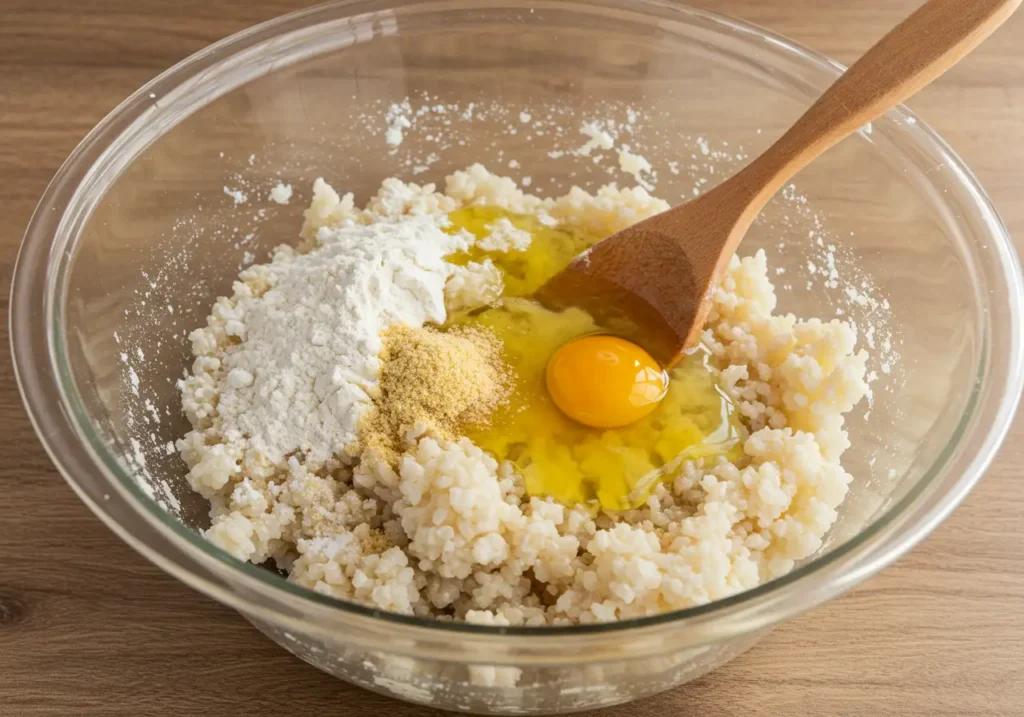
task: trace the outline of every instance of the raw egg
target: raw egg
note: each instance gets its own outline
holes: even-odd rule
[[[557,407],[569,417],[585,425],[597,428],[615,428],[628,425],[651,413],[667,393],[669,379],[667,374],[644,349],[619,337],[603,335],[594,335],[576,339],[560,347],[548,361],[546,371],[546,387]]]
[[[494,307],[453,313],[446,325],[473,325],[493,331],[503,344],[503,357],[514,383],[508,402],[497,410],[486,426],[464,426],[463,434],[498,460],[510,462],[523,479],[528,495],[552,498],[568,506],[583,505],[590,509],[623,510],[640,506],[660,482],[673,480],[690,460],[737,455],[742,430],[731,401],[720,389],[706,351],[696,351],[666,373],[642,348],[614,336],[616,327],[599,326],[583,309],[550,310],[528,297],[579,253],[602,238],[576,227],[544,225],[535,216],[515,214],[495,207],[470,207],[451,213],[449,232],[467,230],[480,237],[488,235],[488,225],[502,218],[531,233],[532,243],[526,251],[484,252],[477,248],[453,260],[460,262],[490,258],[503,272],[505,288],[501,302]]]

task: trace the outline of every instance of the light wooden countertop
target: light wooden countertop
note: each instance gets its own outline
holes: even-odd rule
[[[143,715],[336,715],[427,714],[431,712],[370,694],[316,671],[267,640],[234,612],[189,589],[145,561],[114,536],[81,504],[48,461],[24,414],[7,355],[0,359],[0,423],[4,440],[0,478],[0,716],[81,715],[136,717]],[[997,461],[963,506],[924,543],[895,565],[843,597],[785,624],[740,658],[692,684],[636,704],[605,711],[606,715],[921,715],[1024,715],[1024,421],[1019,418]],[[56,169],[86,132],[127,94],[178,60],[235,31],[306,4],[301,0],[2,0],[0,26],[0,274],[8,281],[21,235],[37,199]],[[944,136],[974,170],[1024,248],[1024,16],[1020,14],[971,57],[909,104]],[[766,26],[848,63],[919,3],[911,0],[693,0],[695,4]]]

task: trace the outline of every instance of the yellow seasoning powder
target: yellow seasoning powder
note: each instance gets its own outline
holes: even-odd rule
[[[368,415],[361,427],[361,440],[364,447],[394,465],[406,446],[408,433],[428,431],[443,438],[455,439],[466,426],[486,426],[492,413],[507,400],[509,393],[509,376],[501,357],[501,342],[491,330],[483,327],[457,327],[444,332],[428,327],[418,328],[395,324],[383,332],[379,384],[380,394],[375,401],[375,410]]]

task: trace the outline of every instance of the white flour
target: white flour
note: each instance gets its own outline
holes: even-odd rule
[[[235,205],[245,204],[248,200],[248,195],[240,189],[234,189],[224,185],[223,192],[232,199]]]
[[[270,190],[269,198],[273,201],[279,204],[284,205],[288,204],[292,197],[293,193],[293,189],[290,184],[278,183]]]
[[[652,166],[648,160],[642,155],[632,153],[628,148],[618,149],[618,162],[620,170],[626,173],[631,174],[638,185],[642,186],[649,191],[653,190],[654,184],[646,179],[652,172]]]
[[[282,465],[291,454],[302,454],[307,466],[316,467],[350,448],[355,440],[358,420],[369,404],[376,385],[381,330],[393,322],[414,326],[445,321],[444,288],[451,269],[442,258],[466,243],[464,239],[443,233],[434,218],[420,217],[400,221],[322,229],[317,234],[318,248],[305,255],[285,247],[277,250],[272,262],[243,271],[232,298],[219,300],[207,326],[190,335],[197,358],[191,381],[212,387],[219,382],[219,399],[215,408],[203,405],[201,392],[185,391],[194,398],[185,409],[199,417],[213,420],[218,433],[243,448],[248,463],[255,460],[264,465]],[[225,335],[234,341],[223,354]]]
[[[614,139],[607,131],[603,130],[597,122],[584,123],[581,128],[580,132],[590,138],[576,152],[582,156],[590,156],[595,149],[608,150],[614,148]]]

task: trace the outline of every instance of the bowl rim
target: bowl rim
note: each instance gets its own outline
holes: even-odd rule
[[[148,559],[190,585],[246,613],[281,620],[280,603],[268,611],[256,595],[295,599],[340,613],[437,632],[463,635],[551,637],[618,633],[687,622],[696,624],[729,612],[775,607],[769,625],[826,600],[881,569],[918,543],[956,507],[984,473],[1009,430],[1024,380],[1024,351],[1018,326],[1010,325],[1008,368],[999,388],[1005,397],[985,429],[981,446],[965,460],[963,473],[941,495],[925,506],[936,476],[946,467],[967,432],[980,433],[972,423],[984,386],[991,392],[985,370],[992,347],[986,323],[976,381],[951,441],[908,493],[850,539],[784,575],[737,594],[707,604],[651,616],[598,624],[532,627],[495,627],[391,613],[317,593],[254,565],[233,558],[185,526],[148,497],[91,427],[69,369],[62,330],[60,288],[71,253],[62,246],[72,239],[67,228],[86,218],[79,201],[83,186],[152,104],[158,90],[161,97],[199,72],[285,32],[315,25],[332,15],[353,18],[374,0],[341,0],[281,16],[228,37],[188,57],[139,89],[104,118],[69,156],[44,193],[26,231],[12,280],[9,322],[16,379],[34,429],[62,476],[97,516]],[[995,255],[1008,293],[1010,318],[1019,321],[1024,294],[1020,268],[1009,234],[976,178],[947,144],[903,105],[887,116],[916,125],[910,137],[918,149],[946,164],[974,199],[991,236],[984,254]],[[81,469],[98,471],[122,500],[186,558],[209,565],[210,557],[254,591],[225,590],[194,570],[183,569],[132,534],[74,478]],[[711,12],[654,0],[636,0],[616,7],[651,19],[658,13],[672,13],[675,20],[711,23],[721,31],[767,44],[769,50],[837,76],[845,69],[839,63],[768,30]],[[560,0],[543,4],[587,13],[615,3]],[[794,588],[812,576],[829,577],[798,599]],[[436,11],[434,1],[420,4],[418,12]],[[749,624],[735,633],[749,632]]]

